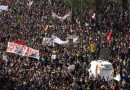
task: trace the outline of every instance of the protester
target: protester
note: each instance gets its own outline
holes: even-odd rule
[[[96,27],[96,20],[94,16],[92,17],[89,12],[84,12],[81,16],[77,15],[73,16],[76,21],[71,21],[70,18],[66,20],[60,20],[57,18],[52,17],[52,12],[62,17],[63,16],[70,12],[69,8],[64,4],[63,0],[35,0],[31,1],[23,0],[10,0],[11,4],[10,3],[7,11],[0,11],[0,56],[0,90],[12,90],[10,89],[18,90],[77,90],[112,90],[111,81],[106,80],[102,77],[93,78],[95,77],[89,77],[88,70],[87,72],[87,67],[91,61],[91,60],[99,58],[101,49],[104,48],[109,48],[111,52],[108,59],[113,65],[115,72],[120,74],[122,78],[121,82],[114,81],[114,90],[120,90],[117,88],[122,88],[122,90],[130,90],[130,36],[129,38],[130,31],[128,25],[128,12],[126,9],[123,16],[121,12],[121,8],[120,4],[116,3],[110,3],[102,5],[99,8],[98,23],[98,27]],[[29,57],[24,57],[14,54],[6,52],[8,42],[13,42],[17,40],[23,40],[25,45],[40,51],[40,58],[39,60]],[[55,43],[55,45],[47,45],[49,44],[43,45],[42,43],[43,37],[51,38],[52,35],[54,35],[65,41],[68,34],[80,36],[77,42],[78,43],[70,44],[71,48],[69,45],[60,45]],[[109,35],[109,40],[107,40],[107,37],[110,32],[112,29],[111,35]],[[56,56],[55,58],[51,57],[52,55]]]

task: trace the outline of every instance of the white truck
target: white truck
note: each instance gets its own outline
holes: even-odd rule
[[[97,60],[95,61],[91,61],[91,62],[88,67],[89,76],[92,77],[90,76],[98,77],[96,76],[104,77],[106,79],[111,80],[112,79],[112,73],[114,70],[112,64],[110,62],[101,60]],[[119,80],[120,80],[119,74],[118,77],[113,77],[113,78],[117,79],[118,78],[117,82]]]

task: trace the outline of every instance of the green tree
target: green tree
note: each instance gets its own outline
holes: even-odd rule
[[[79,14],[82,12],[87,10],[86,9],[91,7],[91,9],[93,5],[94,7],[93,3],[94,5],[94,0],[64,0],[64,3],[68,6],[69,6],[72,12],[76,14]],[[80,12],[80,13],[79,13],[79,12]]]

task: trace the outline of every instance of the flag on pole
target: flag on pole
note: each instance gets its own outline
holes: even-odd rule
[[[90,44],[88,48],[88,49],[91,53],[94,52],[94,44]]]
[[[112,29],[111,29],[108,34],[107,39],[109,41],[110,41],[112,34],[113,30],[112,32]]]
[[[28,4],[27,4],[30,9],[31,5],[32,7],[33,1],[30,0]]]
[[[65,19],[72,16],[72,13],[70,11],[69,13],[63,16],[62,19],[62,20],[66,20]]]
[[[43,30],[47,31],[49,27],[49,25],[46,25],[45,29]]]

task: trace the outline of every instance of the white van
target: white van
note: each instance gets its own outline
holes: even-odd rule
[[[97,77],[98,75],[102,77],[107,78],[110,80],[112,77],[112,73],[114,70],[112,64],[110,62],[101,60],[96,60],[98,61],[93,61],[89,64],[88,69],[90,78],[92,76]]]

